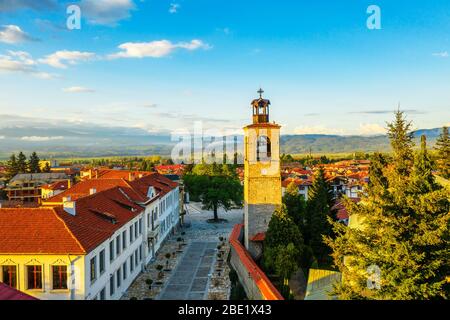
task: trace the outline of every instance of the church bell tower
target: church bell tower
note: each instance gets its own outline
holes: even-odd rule
[[[244,200],[245,246],[255,260],[261,256],[262,250],[262,241],[273,213],[277,209],[281,206],[282,200],[280,165],[280,148],[279,143],[281,126],[275,123],[269,123],[269,113],[270,101],[261,97],[264,92],[261,88],[258,92],[259,98],[252,101],[253,123],[244,128],[244,171]]]

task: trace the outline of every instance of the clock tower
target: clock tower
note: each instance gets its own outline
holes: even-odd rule
[[[273,212],[281,206],[282,202],[281,180],[280,169],[280,148],[279,143],[281,126],[275,123],[269,123],[269,109],[271,102],[261,96],[264,92],[261,88],[258,92],[259,98],[252,101],[252,105],[253,123],[244,128],[244,200],[245,246],[255,260],[261,256],[262,250],[262,242]]]

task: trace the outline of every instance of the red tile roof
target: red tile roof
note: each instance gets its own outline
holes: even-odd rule
[[[69,184],[68,180],[64,180],[62,181],[58,181],[51,184],[42,186],[42,189],[55,190],[65,190],[67,189]]]
[[[84,254],[85,250],[75,238],[67,226],[54,209],[50,208],[17,208],[13,209],[0,209],[0,253],[7,254]]]
[[[15,289],[0,282],[0,300],[39,300],[35,298]]]
[[[92,178],[101,179],[124,179],[129,180],[138,179],[148,175],[152,174],[152,172],[142,171],[121,170],[107,169],[102,169],[100,170],[92,170]]]
[[[9,254],[86,254],[108,239],[125,224],[140,214],[145,209],[131,201],[125,194],[121,187],[115,187],[111,189],[78,199],[75,203],[76,214],[72,215],[66,212],[63,207],[30,209],[31,208],[9,209],[0,209],[0,253]]]
[[[236,224],[233,229],[229,240],[230,244],[235,251],[239,258],[243,266],[245,267],[248,274],[253,280],[258,288],[264,300],[284,300],[283,296],[279,292],[265,274],[258,266],[254,261],[248,252],[239,240],[240,235],[244,226],[243,224]]]
[[[123,179],[89,179],[78,183],[73,185],[70,189],[68,189],[63,192],[48,199],[43,201],[44,205],[46,202],[53,203],[62,203],[64,197],[70,196],[72,200],[76,200],[82,197],[90,195],[90,191],[92,188],[96,189],[96,192],[99,192],[110,189],[117,186],[125,187],[129,187],[128,182]]]
[[[73,216],[63,210],[63,206],[55,208],[59,216],[66,224],[86,252],[90,251],[112,236],[113,234],[125,224],[140,214],[144,208],[130,201],[124,193],[121,187],[117,187],[82,198],[76,201],[76,215]]]
[[[266,234],[263,232],[259,233],[258,233],[255,235],[250,239],[251,241],[260,242],[264,241],[265,239]]]

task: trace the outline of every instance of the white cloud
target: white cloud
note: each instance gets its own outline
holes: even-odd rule
[[[27,73],[31,73],[35,72],[35,62],[32,58],[27,52],[21,51],[8,51],[8,55],[0,55],[0,70],[7,71],[12,71],[10,72],[18,71]]]
[[[81,9],[84,16],[87,17],[88,21],[93,24],[106,25],[113,26],[117,25],[118,21],[129,18],[130,16],[130,11],[135,9],[135,3],[131,0],[82,0],[80,4]]]
[[[62,136],[24,136],[19,139],[21,140],[26,141],[37,142],[48,141],[57,140],[61,140],[65,138]]]
[[[340,134],[345,134],[344,130],[340,129],[328,128],[324,126],[320,125],[317,125],[313,126],[303,126],[295,128],[294,131],[295,134],[333,134],[331,135]]]
[[[6,43],[9,44],[14,44],[27,41],[31,41],[34,40],[34,39],[22,30],[19,26],[13,25],[4,25],[0,27],[0,42]]]
[[[64,88],[63,91],[67,93],[89,93],[96,92],[92,89],[91,89],[83,87],[78,86],[74,86],[72,87]]]
[[[42,59],[38,59],[39,63],[46,64],[56,68],[59,68],[63,69],[67,68],[67,64],[73,65],[80,61],[85,61],[92,60],[95,56],[95,54],[90,52],[70,51],[66,50],[62,50],[46,56]]]
[[[146,57],[159,58],[166,56],[170,54],[174,51],[179,48],[191,51],[199,49],[208,49],[212,47],[206,44],[200,40],[194,39],[193,41],[187,42],[172,43],[171,41],[167,40],[161,40],[157,41],[136,43],[130,42],[122,44],[118,47],[123,51],[107,56],[112,59],[119,58],[142,58]]]
[[[0,136],[0,140],[2,140],[6,138],[5,136]]]
[[[176,3],[171,3],[169,9],[169,13],[173,14],[176,13],[177,13],[177,12],[180,7],[180,5]]]
[[[28,9],[32,9],[38,11],[45,11],[52,10],[57,8],[57,0],[38,0],[40,1],[32,0],[0,0],[0,12],[4,11],[7,12],[12,12],[17,10]]]
[[[37,78],[46,80],[51,79],[57,78],[58,75],[40,71],[36,68],[37,64],[36,62],[29,53],[22,51],[8,51],[6,55],[0,55],[0,71],[7,72],[19,72],[31,75]]]
[[[362,135],[373,135],[386,134],[387,131],[386,128],[378,124],[373,124],[367,123],[369,124],[360,124],[359,127],[359,133]]]
[[[436,57],[444,58],[448,58],[449,57],[449,53],[446,51],[442,52],[439,52],[431,54]]]

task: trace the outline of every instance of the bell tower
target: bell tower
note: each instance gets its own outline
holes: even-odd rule
[[[269,100],[262,97],[264,92],[261,88],[258,92],[259,98],[251,102],[253,117],[252,115],[253,123],[244,128],[244,200],[245,246],[255,260],[261,256],[262,250],[262,241],[273,213],[277,209],[281,206],[282,200],[280,165],[280,148],[279,143],[281,126],[275,123],[269,123],[269,109],[271,104]]]

